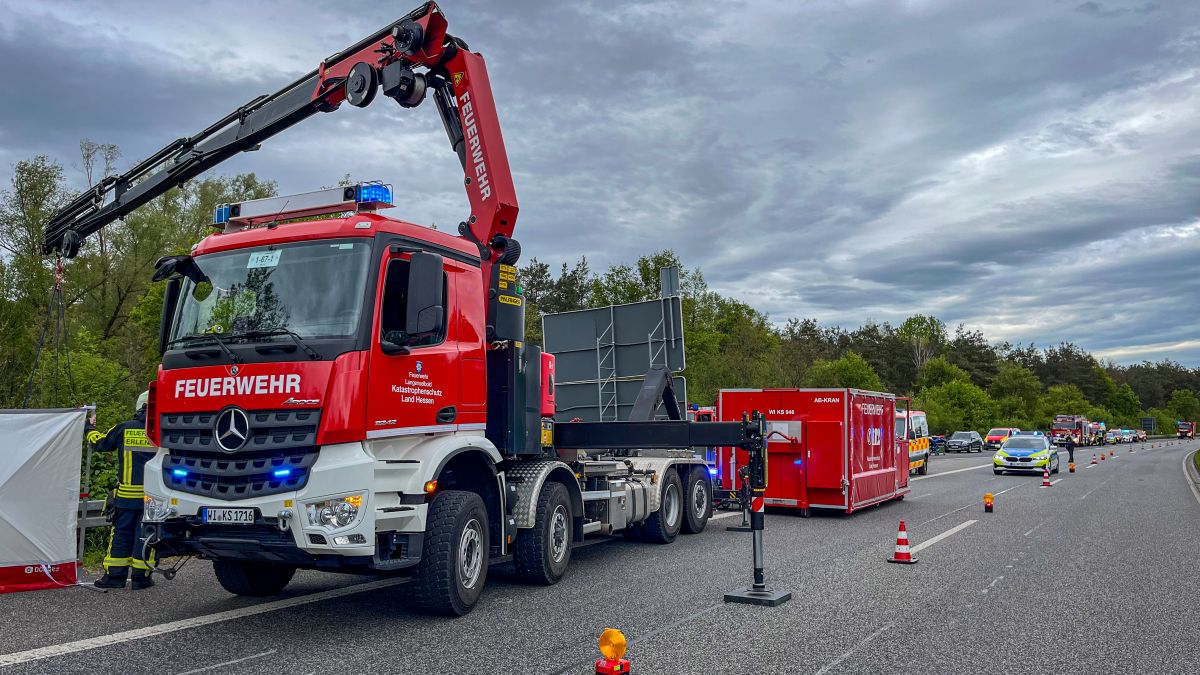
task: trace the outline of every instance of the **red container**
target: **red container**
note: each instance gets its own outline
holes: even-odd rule
[[[806,514],[809,508],[829,508],[848,512],[902,496],[908,492],[909,468],[907,442],[896,437],[895,424],[896,397],[892,394],[851,389],[737,389],[718,392],[718,414],[720,421],[739,421],[743,414],[757,410],[765,414],[769,428],[768,451],[768,482],[765,498],[766,505],[799,508]],[[745,451],[723,447],[718,452],[717,479],[722,489],[735,491],[737,471],[747,460]]]

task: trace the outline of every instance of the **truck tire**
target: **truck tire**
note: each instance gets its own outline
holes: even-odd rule
[[[685,508],[681,482],[678,474],[675,469],[668,469],[663,478],[662,495],[659,509],[648,517],[642,527],[642,535],[644,540],[653,543],[666,544],[672,542],[676,537],[681,529]]]
[[[930,456],[927,454],[921,466],[917,468],[917,473],[923,476],[928,474],[929,468],[929,460]]]
[[[687,473],[688,477],[687,485],[682,492],[684,499],[684,511],[681,532],[688,534],[696,534],[702,532],[712,514],[712,505],[711,482],[709,478],[707,468],[699,467],[694,467]]]
[[[477,493],[455,490],[447,490],[437,494],[429,508],[422,556],[413,579],[413,596],[416,606],[423,611],[450,616],[461,616],[470,612],[479,599],[487,577],[490,543],[487,512],[484,502]]]
[[[571,554],[573,525],[574,521],[568,491],[560,482],[546,482],[539,495],[536,510],[535,524],[533,528],[519,531],[514,549],[514,566],[519,577],[526,582],[542,585],[556,584],[566,573]]]
[[[265,562],[234,560],[213,560],[213,566],[215,575],[219,583],[226,591],[240,596],[259,597],[278,594],[286,587],[296,572],[296,567]]]

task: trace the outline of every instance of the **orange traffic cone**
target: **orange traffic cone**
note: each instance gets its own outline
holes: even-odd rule
[[[903,564],[914,564],[919,562],[910,554],[908,538],[904,521],[901,519],[896,541],[894,556],[887,559],[887,562]]]
[[[1051,487],[1049,470],[1048,467],[1044,469],[1042,485],[1040,486],[1044,488]]]
[[[1100,458],[1103,462],[1104,461],[1107,459],[1107,454],[1102,452],[1100,456]]]

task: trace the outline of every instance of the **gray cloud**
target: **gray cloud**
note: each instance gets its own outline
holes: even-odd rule
[[[1177,311],[1198,295],[1189,263],[1200,255],[1200,161],[1193,148],[1200,129],[1200,4],[1186,3],[1024,1],[1007,3],[876,2],[488,2],[444,2],[453,30],[486,56],[522,206],[518,231],[528,254],[556,263],[585,253],[596,268],[668,246],[702,269],[713,288],[748,301],[778,320],[801,315],[853,327],[869,318],[897,321],[918,310],[984,330],[991,337],[1049,344],[1068,339],[1125,361],[1167,356],[1200,365],[1188,316]],[[0,100],[0,162],[44,152],[70,162],[80,137],[120,144],[131,161],[201,127],[256,94],[271,91],[400,12],[365,3],[343,8],[308,1],[280,14],[274,6],[216,1],[179,5],[109,4],[103,11],[81,3],[9,6],[0,20],[0,62],[9,63],[9,88],[23,95]],[[410,112],[380,101],[367,110],[346,110],[318,118],[221,168],[275,178],[285,193],[330,184],[343,174],[394,181],[401,189],[397,217],[449,227],[466,215],[459,170],[429,105]]]

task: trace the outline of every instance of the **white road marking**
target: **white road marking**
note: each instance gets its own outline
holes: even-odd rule
[[[826,664],[813,675],[824,675],[827,673],[841,662],[848,658],[856,651],[864,645],[877,637],[885,631],[896,626],[894,623],[889,623],[875,631],[856,644],[850,649]]]
[[[1194,451],[1184,455],[1182,467],[1187,482],[1192,492],[1198,503],[1200,503],[1200,490],[1197,489],[1197,485],[1193,481],[1189,470],[1187,464],[1198,451]]]
[[[409,582],[409,578],[391,578],[382,580],[364,583],[246,607],[159,624],[86,639],[47,646],[14,653],[0,654],[0,667],[15,665],[51,658],[198,627],[242,618],[341,597],[401,585]]]
[[[1115,478],[1117,476],[1113,476],[1104,481],[1100,484],[1080,497],[1081,500],[1086,498],[1092,494],[1097,490]]]
[[[1003,575],[996,577],[985,589],[981,589],[983,594],[987,594],[991,588],[995,587],[998,582],[1004,579]]]
[[[977,522],[977,520],[968,520],[930,539],[910,547],[910,551],[914,554],[964,529]]]
[[[273,649],[264,652],[237,659],[215,664],[200,668],[179,673],[178,675],[191,675],[212,670],[226,666],[240,663],[265,656],[277,653],[277,650]]]
[[[932,474],[910,478],[910,483],[916,481],[939,477],[982,468],[986,468],[993,465],[990,463],[988,464],[979,465]]]
[[[1053,485],[1058,483],[1062,481],[1064,479],[1060,478],[1055,480],[1054,480],[1049,484]]]
[[[1089,469],[1094,467],[1099,465],[1097,464],[1088,464],[1085,468]]]
[[[1039,528],[1049,520],[1044,520],[1039,523],[1031,529],[1029,531],[1025,532],[1023,536],[1028,536]]]

